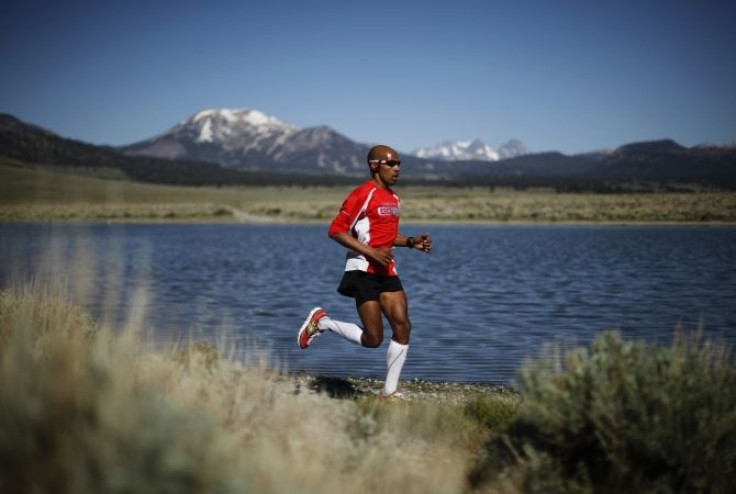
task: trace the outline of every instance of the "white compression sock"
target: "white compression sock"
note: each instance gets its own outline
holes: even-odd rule
[[[338,321],[325,316],[318,320],[318,326],[320,330],[329,330],[358,345],[361,345],[361,337],[363,332],[362,328],[353,323]]]
[[[398,343],[392,339],[390,342],[387,353],[387,366],[388,370],[383,391],[383,395],[389,395],[393,393],[397,390],[398,382],[403,366],[407,356],[408,349],[408,345],[403,345]]]

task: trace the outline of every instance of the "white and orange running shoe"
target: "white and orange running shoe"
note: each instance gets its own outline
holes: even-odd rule
[[[409,401],[408,397],[402,393],[398,391],[394,391],[393,393],[388,394],[384,394],[383,390],[380,390],[378,396],[378,401],[385,403],[400,403],[404,402]]]
[[[312,340],[323,331],[318,328],[318,323],[321,318],[327,316],[326,312],[320,307],[314,307],[311,311],[300,328],[297,339],[299,347],[302,349],[306,349],[311,344]]]

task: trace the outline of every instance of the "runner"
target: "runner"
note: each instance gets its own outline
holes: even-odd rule
[[[298,332],[299,347],[306,350],[316,336],[327,330],[334,332],[351,342],[367,348],[377,348],[383,343],[383,314],[391,326],[392,336],[387,352],[387,374],[384,387],[379,395],[379,399],[405,399],[397,390],[398,382],[407,354],[411,329],[406,295],[396,270],[393,247],[406,247],[428,253],[432,248],[431,236],[426,233],[416,237],[405,236],[398,231],[400,211],[400,199],[391,188],[399,179],[401,164],[400,156],[393,148],[380,144],[370,149],[367,158],[372,177],[349,194],[329,228],[329,237],[348,249],[345,272],[337,290],[340,294],[354,299],[362,325],[331,319],[320,306],[312,309]]]

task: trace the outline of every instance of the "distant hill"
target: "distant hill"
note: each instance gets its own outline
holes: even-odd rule
[[[220,111],[212,114],[203,112],[163,135],[122,149],[95,145],[65,138],[6,114],[0,114],[0,155],[26,162],[67,167],[109,168],[122,171],[125,176],[138,181],[192,185],[215,184],[354,184],[368,176],[365,161],[368,145],[356,143],[326,127],[316,127],[300,130],[260,113],[230,114]],[[587,190],[618,191],[621,183],[695,184],[736,190],[736,147],[700,146],[686,148],[671,140],[627,144],[611,151],[568,156],[558,152],[527,154],[497,161],[425,159],[410,155],[402,156],[402,182],[409,183],[474,185],[553,186],[563,190]],[[228,126],[229,118],[244,127],[240,131]]]
[[[736,183],[736,149],[714,146],[686,148],[671,140],[654,141],[630,144],[618,148],[603,161],[601,166],[589,172],[590,177],[601,179],[622,181],[633,180],[659,180],[664,179],[676,181],[698,181],[711,184],[726,183]]]

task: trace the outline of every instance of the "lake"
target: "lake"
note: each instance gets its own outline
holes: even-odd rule
[[[413,328],[410,352],[401,378],[510,384],[524,359],[538,354],[547,343],[565,346],[590,343],[601,331],[617,329],[624,337],[669,342],[678,324],[736,344],[736,228],[721,227],[515,226],[488,226],[404,225],[403,233],[432,232],[435,250],[429,255],[397,248],[398,269],[408,295]],[[358,322],[353,300],[339,296],[335,290],[343,269],[345,250],[327,237],[324,225],[175,224],[159,225],[111,224],[0,224],[0,287],[23,280],[67,282],[93,315],[117,326],[144,326],[160,345],[194,339],[228,343],[240,358],[264,357],[288,370],[331,376],[385,377],[385,352],[388,336],[379,350],[362,349],[326,332],[305,352],[296,347],[296,332],[311,307],[321,305],[336,319]]]

